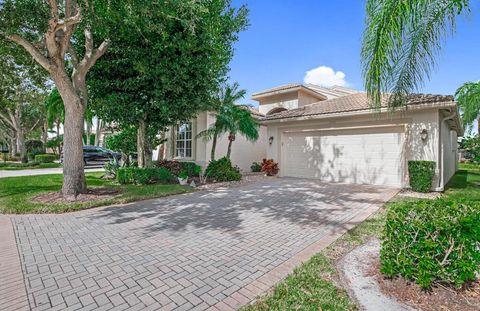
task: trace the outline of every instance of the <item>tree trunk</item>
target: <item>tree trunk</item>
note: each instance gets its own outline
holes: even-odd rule
[[[58,144],[58,154],[60,155],[62,152],[62,142],[60,138],[60,122],[61,121],[57,120],[56,125],[56,135],[59,146]]]
[[[43,152],[45,153],[47,152],[47,148],[46,145],[48,141],[48,124],[47,120],[45,120],[42,129],[42,134]]]
[[[97,117],[96,127],[95,138],[95,146],[99,146],[100,140],[101,131],[102,127],[102,121]]]
[[[165,148],[166,144],[164,140],[165,138],[165,132],[162,132],[161,135],[161,140],[162,142],[159,148],[157,156],[157,161],[160,161],[164,159],[165,152]]]
[[[15,157],[17,153],[17,135],[15,130],[11,139],[11,146],[10,153],[11,157]]]
[[[229,142],[227,152],[227,158],[230,159],[231,153],[231,149],[233,142],[235,139],[235,135],[234,133],[230,133],[229,138],[228,136]]]
[[[211,157],[211,161],[214,161],[215,159],[215,154],[217,142],[217,134],[214,134],[212,141]]]
[[[65,75],[61,75],[55,78],[55,82],[64,103],[65,109],[65,116],[63,142],[63,180],[62,193],[67,200],[75,200],[78,194],[87,192],[84,170],[83,143],[83,134],[85,107],[82,103],[81,98],[75,90],[70,82],[69,78]]]
[[[90,145],[90,140],[92,132],[92,124],[87,120],[85,120],[86,126],[85,141],[85,145],[88,146]]]
[[[20,153],[20,159],[22,163],[27,163],[28,161],[27,152],[25,144],[25,137],[24,132],[22,128],[20,128],[17,132],[17,140],[18,146]]]
[[[152,155],[147,137],[147,124],[145,119],[139,119],[139,126],[137,130],[137,141],[138,167],[144,168],[151,166],[152,160]]]
[[[25,138],[23,128],[21,122],[21,109],[22,108],[18,107],[15,110],[15,115],[14,120],[16,131],[16,136],[17,144],[20,154],[20,159],[22,163],[27,163],[28,161],[26,148],[25,143]]]
[[[480,135],[480,115],[477,120],[477,135]]]

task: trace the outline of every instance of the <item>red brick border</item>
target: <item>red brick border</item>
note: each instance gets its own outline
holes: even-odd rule
[[[283,279],[296,268],[316,254],[324,249],[336,240],[365,220],[380,208],[383,204],[371,204],[368,208],[359,213],[346,223],[342,229],[328,234],[321,239],[307,247],[295,255],[270,271],[266,273],[249,284],[238,290],[228,297],[214,305],[208,310],[217,311],[224,311],[235,310],[248,304],[258,297],[265,293],[277,283]],[[393,190],[389,198],[395,196],[399,190]]]
[[[0,214],[0,306],[3,311],[24,310],[30,310],[28,299],[25,286],[23,273],[22,270],[13,227],[10,218]]]

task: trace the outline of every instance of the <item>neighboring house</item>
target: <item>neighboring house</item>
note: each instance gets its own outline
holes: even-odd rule
[[[394,112],[389,112],[385,103],[380,111],[372,111],[365,93],[342,87],[327,88],[311,85],[289,84],[253,94],[252,99],[259,101],[259,110],[255,114],[261,124],[259,140],[255,143],[248,142],[239,135],[233,145],[232,162],[247,171],[253,161],[261,161],[265,156],[279,162],[280,176],[318,179],[325,182],[336,182],[381,185],[396,187],[406,187],[408,183],[407,160],[427,160],[436,162],[436,171],[433,189],[441,191],[457,169],[457,137],[463,135],[463,129],[459,119],[458,108],[452,96],[417,94],[411,96],[407,107]],[[196,134],[208,127],[216,120],[213,114],[205,112],[198,115],[196,119],[186,125],[178,125],[170,134],[167,158],[194,161],[204,167],[210,159],[211,142],[195,138]],[[219,138],[216,157],[225,156],[228,142],[226,134]]]

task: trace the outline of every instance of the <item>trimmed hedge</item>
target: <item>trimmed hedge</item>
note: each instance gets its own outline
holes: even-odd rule
[[[154,183],[166,183],[171,182],[174,178],[173,174],[167,169],[162,167],[160,168],[148,168],[128,167],[123,168],[119,168],[116,173],[117,181],[121,184],[137,184],[142,185]]]
[[[408,161],[408,171],[409,175],[410,185],[413,190],[417,192],[429,192],[432,186],[433,178],[435,170],[436,163],[433,161]]]
[[[390,277],[401,276],[410,281],[414,281],[423,288],[429,288],[435,283],[441,283],[461,287],[464,283],[476,280],[476,273],[480,272],[480,203],[475,201],[455,200],[441,198],[434,200],[405,201],[392,204],[388,211],[380,256],[382,273]]]
[[[211,161],[206,169],[206,175],[208,178],[218,182],[231,181],[236,181],[241,180],[242,176],[238,167],[232,165],[230,159],[223,157],[222,159],[216,160]]]
[[[56,160],[57,156],[54,154],[39,154],[35,156],[35,162],[42,163],[52,163]]]

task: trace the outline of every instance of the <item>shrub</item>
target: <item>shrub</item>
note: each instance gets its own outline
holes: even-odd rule
[[[261,168],[262,168],[261,164],[260,164],[257,162],[253,162],[251,166],[251,168],[250,166],[252,172],[261,172]]]
[[[435,167],[435,162],[431,161],[408,161],[408,171],[409,175],[410,185],[413,190],[417,192],[429,192],[432,186],[433,179]]]
[[[480,225],[480,203],[472,201],[439,198],[435,200],[404,201],[392,204],[388,211],[380,255],[381,265],[381,272],[390,277],[401,276],[408,280],[414,281],[424,288],[428,288],[434,283],[450,284],[459,287],[467,282],[475,280],[476,273],[480,272]]]
[[[57,158],[56,155],[52,154],[39,154],[35,156],[35,161],[41,163],[53,163],[56,159]]]
[[[463,148],[466,152],[467,156],[471,162],[476,163],[480,163],[480,136],[478,133],[477,135],[470,137],[465,138],[462,140],[462,144]]]
[[[118,169],[120,168],[118,161],[114,160],[110,160],[109,162],[105,163],[104,168],[106,175],[115,177],[117,174]]]
[[[201,172],[202,168],[198,165],[193,162],[180,162],[180,165],[182,169],[182,171],[185,171],[188,175],[190,177],[198,177]]]
[[[209,178],[214,180],[218,182],[229,181],[236,181],[241,180],[241,174],[239,168],[232,166],[231,160],[223,156],[223,158],[216,160],[211,161],[208,166],[206,170],[206,174]]]
[[[173,176],[170,171],[165,168],[149,168],[127,167],[117,169],[117,181],[121,184],[138,184],[143,185],[151,183],[166,183],[172,181],[174,177]]]
[[[178,176],[182,170],[183,169],[181,163],[177,161],[161,160],[155,163],[156,168],[157,167],[163,167],[169,170],[173,175]]]
[[[33,161],[34,160],[36,155],[43,154],[45,153],[44,147],[42,142],[38,140],[29,140],[25,142],[26,150],[27,150],[27,154],[29,161]]]
[[[200,174],[202,169],[201,166],[197,165],[193,162],[184,162],[164,160],[160,160],[154,165],[157,167],[163,167],[169,170],[173,175],[178,176],[183,172],[187,172],[185,173],[190,177],[198,177]]]
[[[279,170],[278,165],[273,159],[263,159],[261,166],[261,171],[266,173],[267,176],[273,176],[277,174]]]

